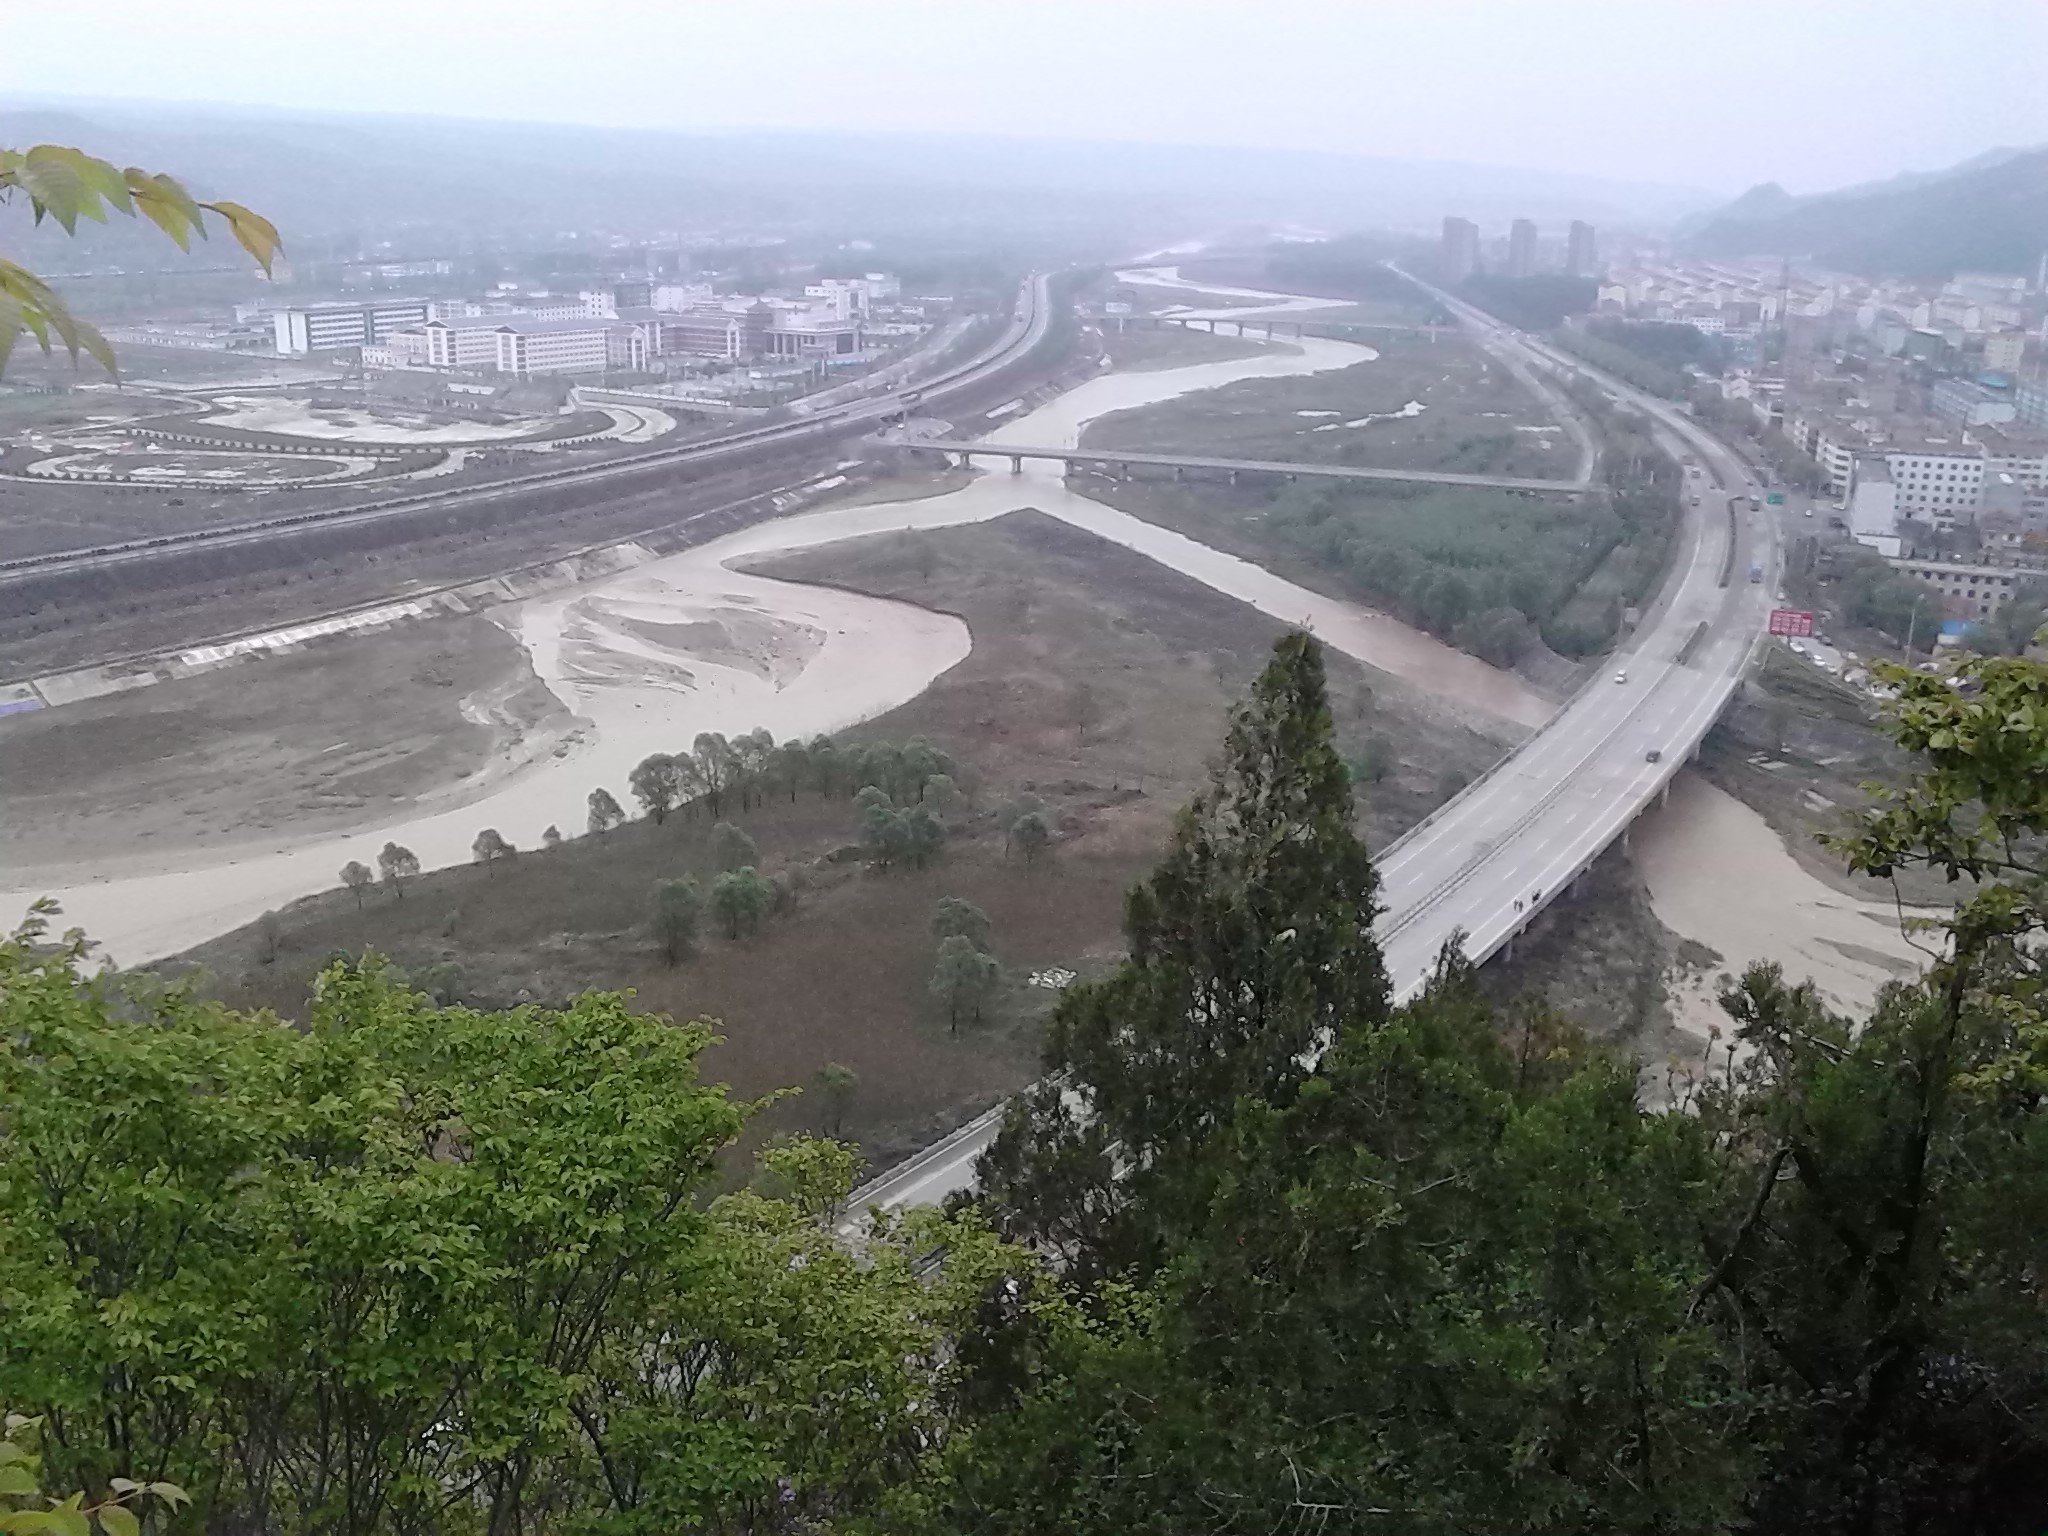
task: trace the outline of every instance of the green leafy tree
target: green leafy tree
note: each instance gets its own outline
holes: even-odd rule
[[[730,870],[745,866],[758,866],[759,852],[754,839],[743,830],[726,821],[719,821],[711,830],[710,845],[713,861],[720,870]]]
[[[511,859],[516,853],[516,848],[494,828],[486,828],[477,835],[472,844],[473,861],[483,866],[489,876],[498,862]]]
[[[827,1062],[817,1073],[816,1082],[824,1107],[827,1135],[837,1137],[841,1134],[846,1110],[858,1086],[858,1076],[851,1068],[836,1062]]]
[[[703,901],[695,882],[685,877],[658,881],[654,888],[652,925],[667,964],[674,966],[694,941]]]
[[[904,857],[915,867],[922,869],[938,856],[945,843],[946,829],[939,817],[929,806],[918,804],[901,813]]]
[[[925,1449],[943,1441],[959,1366],[952,1348],[987,1295],[1036,1295],[1031,1269],[979,1223],[928,1212],[870,1227],[856,1255],[825,1224],[851,1189],[852,1150],[799,1138],[764,1151],[765,1186],[732,1192],[719,1167],[748,1112],[698,1075],[712,1026],[635,1016],[620,997],[589,993],[565,1009],[436,1010],[371,957],[322,973],[303,1030],[235,1012],[136,974],[92,975],[84,941],[50,942],[46,906],[0,953],[0,1293],[9,1298],[0,1361],[14,1410],[42,1422],[39,1446],[10,1417],[0,1485],[6,1530],[137,1536],[113,1505],[139,1511],[138,1488],[169,1480],[193,1490],[192,1529],[325,1531],[347,1536],[446,1528],[746,1531],[846,1525],[918,1494]],[[30,1484],[84,1490],[69,1500],[32,1499]]]
[[[1018,822],[1028,815],[1039,815],[1042,821],[1046,807],[1041,798],[1034,793],[1023,792],[1004,803],[997,813],[998,823],[1005,835],[1005,857],[1009,857],[1015,838],[1015,833]]]
[[[946,1011],[950,1030],[956,1034],[962,1015],[979,1024],[984,1009],[998,982],[1000,971],[996,960],[963,935],[955,934],[942,939],[928,990]]]
[[[681,772],[676,758],[670,754],[655,753],[642,760],[629,774],[629,788],[647,816],[659,826],[678,803],[682,787]]]
[[[192,236],[207,237],[205,214],[216,215],[267,274],[282,245],[274,226],[242,205],[224,200],[198,202],[174,178],[135,167],[122,168],[68,146],[43,144],[22,150],[0,147],[0,204],[25,202],[37,226],[48,219],[73,235],[80,218],[104,224],[112,213],[148,219],[183,250],[190,250]],[[61,344],[74,363],[83,350],[113,374],[116,368],[112,350],[96,329],[74,317],[57,293],[31,271],[12,261],[0,259],[0,374],[24,331],[32,336],[46,356]]]
[[[1051,829],[1044,815],[1038,812],[1031,812],[1019,817],[1011,826],[1009,840],[1022,855],[1028,868],[1035,865],[1039,857],[1049,849],[1052,841]]]
[[[351,860],[343,866],[340,875],[342,883],[355,897],[359,911],[361,909],[365,893],[374,882],[375,877],[370,869],[359,861]]]
[[[616,799],[607,789],[600,787],[593,790],[588,798],[587,830],[593,835],[603,835],[626,820],[625,812]]]
[[[1233,713],[1222,759],[1207,789],[1181,814],[1165,861],[1128,899],[1125,925],[1130,958],[1111,979],[1067,990],[1054,1014],[1045,1054],[1060,1083],[1019,1100],[995,1148],[982,1160],[983,1183],[1008,1210],[1016,1230],[1067,1251],[1069,1261],[1089,1267],[1139,1258],[1156,1263],[1196,1225],[1220,1173],[1211,1152],[1240,1096],[1286,1105],[1311,1071],[1307,1064],[1344,1026],[1385,1017],[1387,981],[1371,932],[1378,909],[1376,872],[1350,825],[1350,785],[1334,746],[1320,645],[1298,633],[1279,641],[1249,700]],[[1111,1148],[1131,1172],[1114,1177]],[[1143,1211],[1126,1226],[1119,1212]]]
[[[930,926],[933,936],[940,940],[956,936],[966,938],[976,949],[986,952],[992,950],[992,926],[986,913],[963,898],[949,896],[940,898],[935,906]]]
[[[396,899],[403,900],[403,882],[419,875],[421,867],[417,856],[408,848],[388,841],[377,856],[377,863],[383,883],[389,887]]]
[[[783,743],[777,751],[776,762],[776,778],[792,804],[796,801],[801,786],[814,775],[812,749],[799,741],[792,740]]]
[[[726,737],[719,733],[700,733],[695,739],[691,756],[698,785],[713,818],[721,817],[726,797],[735,787],[741,773],[740,758]]]
[[[886,792],[878,786],[870,785],[862,788],[855,799],[862,845],[870,862],[878,867],[887,868],[910,857],[911,833],[906,815],[894,806]]]
[[[775,888],[750,865],[721,873],[712,884],[709,895],[710,911],[725,928],[728,938],[735,941],[754,932],[775,907]]]
[[[9,1536],[77,1536],[96,1525],[107,1536],[139,1536],[141,1521],[138,1511],[146,1513],[152,1500],[174,1512],[191,1502],[188,1494],[178,1485],[161,1481],[143,1484],[125,1478],[115,1479],[98,1501],[89,1501],[82,1490],[62,1498],[45,1493],[40,1483],[42,1418],[14,1413],[0,1403],[0,1531]]]
[[[1354,783],[1375,784],[1382,783],[1394,768],[1396,759],[1392,747],[1383,737],[1373,736],[1367,738],[1356,755],[1346,761],[1347,772]]]
[[[952,815],[959,809],[963,797],[957,782],[952,773],[934,773],[925,780],[920,802],[942,819]]]

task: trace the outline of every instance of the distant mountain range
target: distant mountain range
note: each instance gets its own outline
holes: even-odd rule
[[[1772,182],[1751,189],[1729,205],[1681,232],[1688,247],[1697,254],[1711,256],[1771,255],[1810,259],[1822,266],[1867,275],[1944,278],[1960,270],[2030,273],[2048,249],[2048,147],[1993,149],[1940,172],[1905,174],[1883,182],[1797,198]]]
[[[1489,166],[1292,151],[933,134],[640,130],[125,101],[17,98],[0,102],[0,143],[66,142],[118,160],[171,171],[207,195],[233,197],[274,217],[294,251],[328,240],[393,239],[409,250],[465,245],[498,237],[595,230],[630,236],[681,229],[823,229],[874,238],[944,236],[968,226],[1077,230],[1137,224],[1178,239],[1231,219],[1302,222],[1320,227],[1434,229],[1448,212],[1501,224],[1511,217],[1658,224],[1713,204],[1712,194],[1693,189]]]

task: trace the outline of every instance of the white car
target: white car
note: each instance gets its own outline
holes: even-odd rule
[[[1614,681],[1617,684],[1625,684],[1627,681],[1627,672],[1624,670],[1615,672]]]
[[[1794,654],[1801,655],[1806,654],[1806,647],[1800,640],[1794,639],[1789,642],[1789,648]]]

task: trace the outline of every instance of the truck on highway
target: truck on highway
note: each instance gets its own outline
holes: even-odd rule
[[[1760,560],[1752,560],[1749,571],[1749,581],[1753,584],[1761,583],[1763,576],[1763,569]]]

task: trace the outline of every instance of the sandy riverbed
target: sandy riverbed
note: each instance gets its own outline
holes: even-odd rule
[[[1668,804],[1647,811],[1632,831],[1632,856],[1649,891],[1653,912],[1664,926],[1719,953],[1722,964],[1671,988],[1671,1009],[1678,1025],[1702,1036],[1710,1026],[1731,1027],[1715,1001],[1721,974],[1736,974],[1751,961],[1777,961],[1792,980],[1812,979],[1833,1009],[1858,1016],[1867,1012],[1885,981],[1910,978],[1924,966],[1927,956],[1906,941],[1896,908],[1847,896],[1807,873],[1761,816],[1694,772],[1676,777]]]
[[[1514,678],[1387,618],[1303,590],[1252,565],[1068,492],[1056,467],[1033,466],[1020,475],[986,474],[947,496],[840,508],[753,527],[703,547],[494,615],[526,648],[542,681],[589,726],[550,761],[498,779],[486,795],[405,813],[372,830],[250,848],[206,863],[111,876],[74,869],[15,872],[0,906],[18,907],[42,891],[57,895],[67,914],[127,963],[179,950],[295,897],[330,886],[348,859],[370,861],[386,839],[405,843],[429,866],[464,861],[477,830],[492,825],[516,844],[532,844],[546,825],[580,828],[589,789],[603,783],[624,801],[626,772],[648,752],[684,746],[701,730],[735,733],[763,725],[780,737],[838,729],[902,703],[967,654],[968,636],[957,620],[902,604],[764,579],[730,569],[739,560],[885,531],[980,521],[1031,506],[1134,548],[1281,618],[1310,625],[1335,647],[1471,708],[1534,725],[1551,707]],[[1097,377],[1002,428],[997,440],[1043,445],[1072,444],[1094,416],[1246,378],[1339,369],[1372,359],[1370,348],[1320,340],[1303,346],[1177,370]]]

